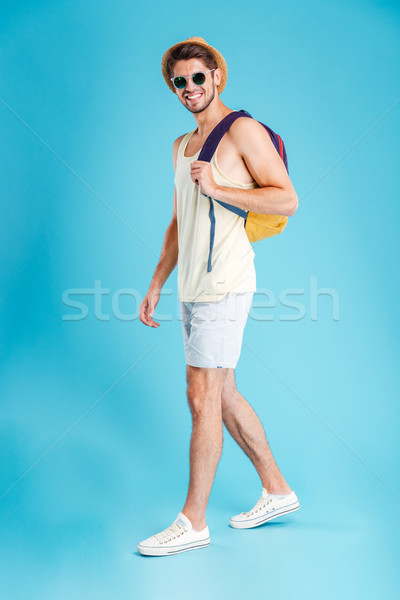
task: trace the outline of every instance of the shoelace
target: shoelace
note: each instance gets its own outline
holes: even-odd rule
[[[179,537],[188,531],[186,528],[181,527],[178,523],[174,522],[173,524],[161,532],[155,535],[156,539],[161,543],[163,543]]]
[[[257,512],[258,512],[263,508],[267,507],[268,504],[274,500],[271,498],[260,497],[253,508],[249,511],[244,513],[246,516],[250,516]]]

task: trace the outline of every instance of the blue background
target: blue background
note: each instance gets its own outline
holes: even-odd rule
[[[1,140],[1,413],[0,592],[6,599],[128,599],[133,598],[276,597],[315,599],[399,597],[400,472],[399,467],[399,174],[399,12],[397,3],[371,1],[302,2],[142,3],[108,2],[3,2],[1,7],[0,112]],[[302,504],[300,511],[253,530],[237,531],[228,526],[229,516],[252,507],[262,490],[255,469],[227,433],[206,516],[212,539],[210,548],[166,558],[144,558],[136,553],[136,543],[169,525],[183,506],[187,489],[191,423],[185,395],[185,365],[174,271],[157,310],[162,326],[146,329],[136,315],[153,273],[173,208],[172,140],[196,126],[192,116],[168,89],[160,73],[161,56],[169,46],[190,36],[202,36],[224,54],[228,64],[228,84],[220,98],[230,109],[244,108],[283,136],[288,155],[290,174],[301,204],[282,235],[256,244],[257,284],[274,299],[267,308],[263,294],[255,297],[237,370],[238,387],[259,414],[278,465]],[[77,320],[66,320],[80,311],[63,303],[63,293],[79,288],[88,314]],[[290,289],[303,312],[280,302],[280,294]],[[94,298],[95,281],[107,291]],[[316,297],[312,287],[329,292]]]

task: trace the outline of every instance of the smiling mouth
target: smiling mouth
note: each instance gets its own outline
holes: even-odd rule
[[[203,93],[195,93],[197,94],[193,94],[186,96],[186,98],[187,100],[192,103],[195,102],[201,98],[202,94]]]

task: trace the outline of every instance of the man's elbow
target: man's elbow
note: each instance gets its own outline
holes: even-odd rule
[[[294,191],[291,196],[290,201],[288,204],[288,208],[286,214],[288,216],[293,216],[296,211],[298,207],[298,199],[297,195]]]

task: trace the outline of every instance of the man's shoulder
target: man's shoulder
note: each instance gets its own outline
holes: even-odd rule
[[[173,147],[174,152],[178,152],[177,151],[183,139],[187,136],[189,132],[181,135],[174,140]]]
[[[230,134],[235,137],[240,137],[243,135],[250,136],[254,134],[260,134],[265,135],[265,129],[263,125],[254,118],[246,117],[242,117],[236,119],[231,125],[229,129]]]
[[[180,143],[187,134],[187,133],[181,135],[175,139],[174,144],[175,144],[179,145]]]
[[[173,153],[173,158],[174,170],[176,167],[176,162],[180,145],[182,141],[185,137],[188,134],[186,133],[184,134],[183,134],[174,140],[172,155]]]
[[[237,149],[243,150],[259,146],[265,148],[269,146],[272,150],[273,144],[264,126],[254,118],[244,117],[235,120],[230,127],[228,131],[230,141],[234,144]]]

